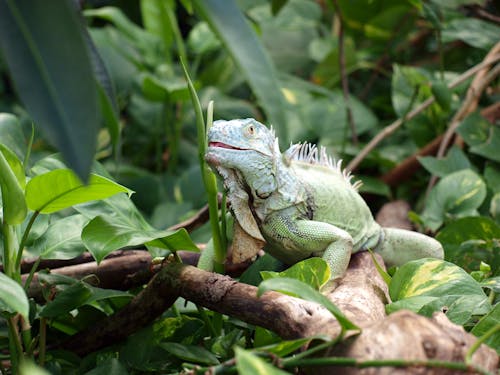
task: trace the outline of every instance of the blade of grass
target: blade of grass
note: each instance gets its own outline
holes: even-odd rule
[[[203,114],[200,102],[193,84],[182,58],[181,63],[188,86],[192,102],[196,115],[197,134],[198,146],[198,155],[203,182],[207,193],[209,211],[210,223],[212,234],[214,249],[214,265],[217,272],[223,272],[223,264],[226,254],[225,248],[222,247],[222,235],[219,223],[219,215],[217,193],[217,187],[216,178],[204,160],[206,149],[206,128]],[[209,106],[207,117],[209,127],[212,122],[212,115],[213,109]]]

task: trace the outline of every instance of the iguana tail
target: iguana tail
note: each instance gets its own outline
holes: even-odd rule
[[[383,258],[386,266],[399,266],[410,261],[428,257],[442,259],[444,258],[444,251],[442,245],[435,239],[426,235],[416,232],[395,228],[383,228],[383,238],[376,250]]]

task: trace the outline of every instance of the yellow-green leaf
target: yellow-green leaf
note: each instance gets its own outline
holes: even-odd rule
[[[412,310],[429,316],[435,311],[446,310],[449,318],[457,324],[463,324],[474,314],[487,313],[491,307],[481,285],[462,269],[452,263],[437,259],[426,258],[410,262],[399,268],[393,276],[389,291],[393,303],[387,306],[389,313],[403,308]]]
[[[26,199],[28,206],[31,210],[38,211],[42,213],[52,213],[72,206],[78,204],[96,200],[104,199],[120,192],[130,194],[133,192],[127,188],[99,175],[91,174],[88,185],[84,185],[76,175],[70,169],[59,169],[35,177],[29,181],[26,187]]]
[[[239,374],[244,375],[288,375],[289,373],[279,369],[266,362],[250,352],[240,348],[236,346],[235,350],[236,356],[236,364]]]
[[[317,290],[329,280],[331,273],[328,264],[321,258],[317,257],[313,257],[297,263],[283,272],[261,271],[261,275],[264,281],[265,280],[278,277],[287,277],[299,280],[311,286]]]

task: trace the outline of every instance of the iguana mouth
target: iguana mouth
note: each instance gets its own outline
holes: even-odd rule
[[[244,149],[233,146],[220,142],[209,142],[209,147],[215,147],[228,149],[241,150],[246,150]]]

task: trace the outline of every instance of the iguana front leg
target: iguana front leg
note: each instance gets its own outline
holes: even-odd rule
[[[268,217],[264,223],[264,235],[270,239],[269,245],[266,249],[269,253],[287,264],[291,264],[311,256],[320,256],[326,261],[330,268],[331,272],[331,281],[343,276],[348,266],[353,248],[353,240],[350,234],[344,230],[330,224],[323,222],[301,219],[295,219],[278,212]]]

